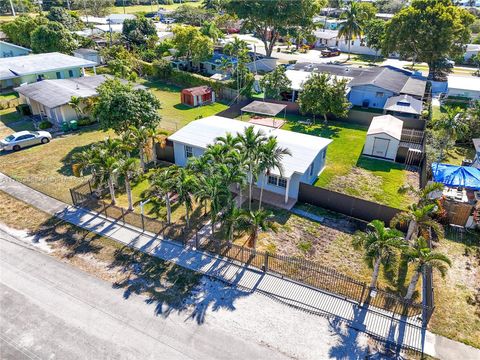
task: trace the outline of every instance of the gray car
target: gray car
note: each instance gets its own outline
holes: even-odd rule
[[[10,150],[17,151],[23,148],[39,144],[46,144],[52,139],[52,135],[46,131],[20,131],[8,136],[2,140],[0,140],[0,149],[5,150]]]

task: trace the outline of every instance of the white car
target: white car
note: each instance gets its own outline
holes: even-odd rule
[[[23,148],[39,144],[46,144],[52,139],[52,135],[46,131],[20,131],[8,136],[2,140],[0,140],[0,149],[17,151]]]

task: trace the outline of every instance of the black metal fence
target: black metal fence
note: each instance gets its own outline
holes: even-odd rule
[[[356,302],[361,305],[365,304],[378,309],[390,311],[397,315],[406,316],[423,316],[425,323],[425,318],[429,319],[434,306],[427,306],[407,300],[402,297],[380,289],[370,289],[367,284],[349,277],[335,270],[304,259],[272,254],[225,242],[211,236],[199,240],[197,229],[188,229],[182,225],[170,224],[108,204],[100,198],[89,182],[71,189],[71,195],[74,204],[91,210],[124,223],[132,225],[144,231],[148,231],[178,242],[185,246],[190,239],[195,239],[196,248],[210,252],[253,267],[265,272],[269,272],[284,276],[312,287],[323,290]]]

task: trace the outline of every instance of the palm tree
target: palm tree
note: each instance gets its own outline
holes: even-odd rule
[[[118,171],[119,163],[116,157],[112,156],[108,156],[107,154],[103,154],[100,158],[96,159],[96,165],[94,165],[98,167],[98,173],[100,174],[100,178],[101,182],[106,181],[108,185],[112,205],[116,205],[115,189],[114,182],[115,182],[114,178]]]
[[[143,172],[145,172],[145,148],[149,139],[149,130],[146,126],[141,126],[137,128],[131,125],[127,131],[126,137],[134,144],[135,144],[139,151],[140,165]]]
[[[248,240],[248,244],[251,248],[256,249],[259,230],[264,231],[271,230],[276,231],[276,227],[272,220],[273,216],[271,212],[266,210],[248,211],[244,210],[238,220],[242,224],[242,228],[243,228],[249,233]]]
[[[194,193],[196,181],[195,176],[190,173],[187,169],[181,167],[176,170],[174,182],[172,187],[178,196],[178,201],[185,206],[186,212],[186,223],[187,229],[190,225],[190,218],[189,214],[192,209],[192,193]]]
[[[427,205],[436,202],[436,199],[431,196],[434,192],[443,191],[444,185],[441,183],[432,182],[427,184],[423,189],[419,189],[411,185],[412,184],[405,185],[399,188],[398,192],[401,194],[409,193],[415,195],[419,199],[417,203],[421,206]]]
[[[157,158],[157,152],[156,145],[157,143],[162,150],[166,147],[166,142],[168,133],[164,131],[158,131],[154,125],[153,127],[149,127],[147,130],[148,136],[150,140],[149,147],[151,150],[154,166],[157,166],[158,159]]]
[[[82,102],[82,98],[76,96],[72,96],[68,104],[70,106],[73,108],[76,114],[77,119],[79,118],[81,113],[82,113],[82,110],[80,106]]]
[[[415,264],[415,271],[412,277],[406,294],[405,299],[410,300],[413,295],[420,276],[427,267],[430,267],[438,270],[443,277],[445,276],[448,269],[451,265],[450,259],[445,255],[438,252],[432,251],[427,242],[423,237],[419,237],[413,246],[410,247],[404,252],[410,262]]]
[[[125,188],[127,194],[128,202],[128,210],[131,211],[133,210],[133,202],[132,195],[131,182],[135,177],[138,173],[138,165],[136,159],[127,157],[124,157],[119,160],[118,165],[118,170],[119,174],[123,176],[124,180]]]
[[[351,54],[350,50],[351,46],[351,41],[358,37],[361,37],[363,32],[361,24],[361,20],[363,15],[360,7],[357,2],[351,1],[344,13],[343,12],[342,16],[346,21],[340,24],[338,28],[338,37],[345,37],[345,41],[348,42],[348,60],[350,60],[350,56]]]
[[[401,232],[395,229],[386,228],[384,222],[378,220],[374,220],[368,224],[368,228],[366,232],[358,232],[354,235],[352,243],[355,249],[363,248],[365,253],[364,258],[367,264],[373,268],[373,271],[370,288],[375,288],[378,279],[381,262],[386,259],[394,253],[396,249],[403,249],[406,245]]]
[[[439,158],[436,162],[441,162],[443,158],[443,154],[447,147],[449,141],[456,141],[458,137],[462,136],[466,129],[466,125],[461,116],[462,110],[458,107],[444,106],[445,112],[441,117],[441,118],[435,121],[434,126],[435,129],[443,131],[445,137],[441,143]]]
[[[429,233],[431,229],[437,236],[440,239],[444,238],[444,230],[442,225],[433,218],[433,216],[437,210],[437,204],[430,204],[423,206],[413,204],[408,206],[408,210],[397,214],[390,222],[390,227],[395,228],[398,224],[403,225],[409,224],[405,240],[415,240],[420,234],[425,238],[429,238],[430,234]]]
[[[262,131],[256,132],[253,126],[248,126],[245,130],[243,134],[238,134],[239,139],[241,146],[241,154],[242,154],[249,172],[247,173],[249,186],[249,209],[251,212],[252,190],[253,182],[255,178],[257,172],[257,168],[259,157],[259,149],[266,140],[266,139]]]
[[[205,21],[202,26],[200,30],[202,34],[207,36],[212,39],[212,40],[215,44],[217,42],[219,38],[223,38],[224,36],[223,32],[219,29],[214,21]]]
[[[259,172],[263,174],[261,184],[259,202],[259,209],[261,209],[262,203],[263,192],[266,178],[270,173],[270,171],[276,168],[280,173],[281,177],[283,173],[283,168],[282,161],[284,156],[287,155],[291,156],[292,154],[289,149],[285,148],[279,147],[276,137],[269,137],[267,141],[260,146],[259,153]]]
[[[243,212],[240,208],[237,207],[233,201],[231,201],[226,209],[221,216],[222,226],[224,227],[226,234],[225,234],[230,245],[233,240],[234,234],[236,230],[241,228],[240,220],[241,220]]]
[[[170,195],[173,190],[174,192],[175,183],[175,179],[178,168],[177,166],[171,166],[166,168],[160,169],[156,169],[149,179],[150,187],[149,192],[159,199],[164,198],[166,207],[167,215],[167,223],[170,224],[171,222],[171,212]]]

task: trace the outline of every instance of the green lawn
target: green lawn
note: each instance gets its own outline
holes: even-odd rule
[[[18,93],[12,91],[12,92],[0,94],[0,101],[7,101],[11,100],[16,99],[19,97]]]
[[[143,5],[125,6],[125,12],[128,14],[133,14],[143,12],[147,13],[150,12],[156,12],[159,8],[163,8],[169,10],[174,10],[180,6],[187,4],[194,7],[198,7],[202,4],[199,0],[198,2],[192,2],[176,3],[167,5],[163,4]],[[123,6],[115,6],[111,8],[111,13],[124,13],[124,9]]]
[[[34,130],[32,123],[28,122],[20,122],[21,116],[17,113],[15,109],[9,108],[11,109],[0,110],[0,139],[12,133],[13,132],[25,130]]]
[[[390,162],[361,156],[366,136],[367,127],[345,122],[330,122],[326,124],[304,125],[296,121],[301,118],[297,116],[288,116],[288,121],[281,129],[305,133],[311,135],[325,137],[333,140],[328,149],[325,169],[321,174],[315,185],[394,207],[404,208],[413,201],[408,195],[398,194],[398,188],[407,182],[407,173],[402,165]]]
[[[181,88],[161,82],[151,82],[146,84],[162,103],[162,108],[160,112],[162,119],[160,127],[172,133],[195,119],[201,118],[216,114],[228,108],[228,106],[219,102],[212,104],[194,108],[181,104],[180,99],[180,94]]]

